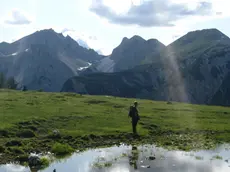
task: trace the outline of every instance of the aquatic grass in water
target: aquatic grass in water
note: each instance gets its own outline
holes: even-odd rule
[[[195,156],[195,159],[198,160],[203,160],[204,158],[200,156]]]
[[[104,167],[111,167],[112,166],[112,162],[106,162],[104,165]]]
[[[222,156],[216,155],[212,157],[212,159],[221,160],[224,158],[220,157]]]
[[[100,168],[100,169],[103,168],[103,164],[98,162],[97,162],[93,164],[93,167]]]
[[[97,162],[93,164],[93,167],[101,169],[103,168],[107,168],[112,166],[112,162]]]
[[[127,157],[129,155],[126,153],[122,153],[121,157]]]

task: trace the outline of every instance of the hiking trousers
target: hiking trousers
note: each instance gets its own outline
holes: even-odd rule
[[[137,120],[133,120],[132,123],[132,127],[134,135],[135,134],[137,133],[136,128],[138,121]]]

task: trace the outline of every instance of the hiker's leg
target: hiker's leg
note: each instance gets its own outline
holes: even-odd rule
[[[136,124],[135,122],[134,129],[134,130],[135,135],[137,131],[136,130]]]
[[[137,122],[135,121],[132,122],[133,129],[133,133],[136,134],[136,128]]]
[[[137,124],[137,120],[135,123],[135,135],[137,132],[137,128],[136,130]]]
[[[134,121],[132,121],[133,133],[135,133],[135,125]]]

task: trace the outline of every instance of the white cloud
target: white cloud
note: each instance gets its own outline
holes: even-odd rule
[[[97,15],[108,20],[112,23],[124,25],[137,25],[145,27],[160,26],[174,26],[176,21],[187,18],[193,16],[201,16],[199,17],[214,15],[212,4],[210,1],[201,1],[195,2],[188,1],[182,2],[170,0],[145,0],[141,3],[136,5],[137,4],[132,4],[126,13],[120,13],[120,14],[115,11],[102,0],[94,0],[90,9],[93,12]],[[120,1],[120,6],[122,6],[121,3]]]
[[[221,13],[221,14],[223,17],[230,16],[230,9],[229,11],[230,1],[228,0],[212,0],[213,6],[215,10],[217,13]]]
[[[7,16],[5,20],[4,21],[5,24],[16,25],[24,25],[29,24],[33,21],[32,20],[26,13],[22,11],[17,9],[13,9]]]

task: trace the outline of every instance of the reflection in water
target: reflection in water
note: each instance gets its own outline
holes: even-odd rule
[[[0,166],[0,172],[28,172],[31,171],[27,168],[19,165],[10,164],[6,164],[8,165]]]
[[[129,156],[129,164],[134,167],[135,171],[137,168],[137,163],[139,156],[139,151],[136,146],[132,146],[131,156]]]
[[[38,172],[38,169],[34,168],[30,168],[31,172]]]
[[[169,151],[153,146],[145,146],[141,147],[129,146],[121,146],[119,147],[115,147],[102,149],[90,150],[82,153],[76,154],[64,160],[60,160],[56,162],[51,164],[51,166],[44,170],[38,171],[39,172],[53,172],[54,168],[58,172],[72,171],[77,172],[153,172],[169,172],[173,171],[190,172],[225,172],[230,171],[230,149],[224,149],[228,146],[223,146],[215,150],[209,151],[190,152],[176,151]],[[6,165],[0,166],[0,172],[30,172],[31,169],[17,165],[8,164]],[[99,160],[104,163],[111,162],[111,166],[104,167],[98,168],[92,165]],[[223,159],[211,159],[218,154]],[[157,159],[150,160],[153,155]],[[203,157],[199,159],[195,157]],[[37,172],[36,170],[32,172]]]

